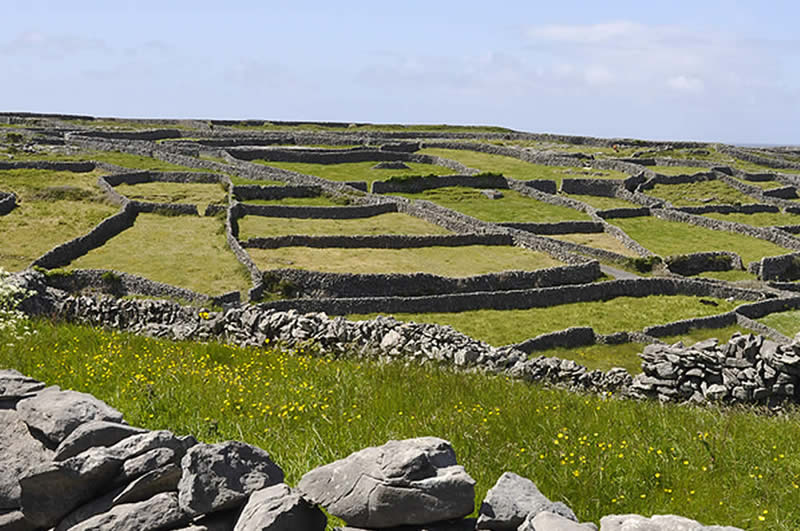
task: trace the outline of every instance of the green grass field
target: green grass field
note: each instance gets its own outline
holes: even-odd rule
[[[473,245],[458,247],[447,247],[437,246],[405,249],[284,247],[277,249],[248,249],[249,254],[261,270],[289,268],[340,273],[407,273],[422,272],[451,277],[463,277],[510,270],[530,270],[565,265],[545,254],[511,246],[491,246]]]
[[[637,331],[651,325],[662,324],[689,318],[719,314],[732,310],[740,303],[714,299],[719,305],[715,307],[700,303],[698,297],[682,296],[650,296],[641,298],[619,297],[610,300],[566,304],[545,308],[535,308],[519,310],[479,310],[449,313],[393,314],[398,320],[446,324],[465,334],[495,346],[518,343],[542,334],[561,330],[573,326],[591,326],[597,333],[606,334],[622,331]],[[378,314],[349,316],[354,319],[369,319]]]
[[[167,203],[185,203],[198,205],[199,212],[202,213],[209,204],[227,204],[227,192],[224,184],[216,183],[184,183],[162,182],[151,182],[132,185],[122,184],[115,187],[116,191],[130,199],[148,202]]]
[[[754,226],[762,227],[780,225],[800,225],[800,215],[785,213],[776,213],[762,212],[752,214],[732,213],[728,214],[718,213],[710,213],[704,214],[704,216],[724,221],[728,221],[746,224]]]
[[[420,193],[399,193],[393,194],[411,199],[431,201],[441,206],[452,209],[487,222],[554,222],[568,220],[587,220],[591,219],[588,214],[571,208],[546,203],[523,195],[513,190],[501,190],[503,197],[499,199],[490,199],[483,195],[479,189],[460,187],[447,187],[427,190]]]
[[[278,199],[263,200],[257,199],[244,201],[244,203],[255,205],[272,205],[295,206],[342,206],[347,204],[346,200],[323,195],[311,197],[293,197]]]
[[[467,166],[481,171],[502,173],[504,176],[520,180],[543,179],[553,180],[560,184],[561,180],[565,178],[583,178],[587,177],[596,178],[625,179],[629,175],[611,170],[599,170],[591,168],[559,166],[550,166],[530,163],[511,157],[466,150],[431,148],[427,148],[419,151],[419,153],[433,155],[458,161]]]
[[[351,219],[317,219],[283,218],[256,216],[245,216],[239,220],[239,236],[240,240],[258,237],[266,237],[286,235],[378,235],[385,234],[432,235],[451,234],[448,230],[416,217],[400,213],[387,213],[365,218]]]
[[[634,218],[614,219],[610,221],[625,231],[628,235],[653,252],[661,256],[677,255],[705,251],[724,250],[733,251],[740,255],[745,264],[763,257],[786,254],[788,250],[766,241],[751,237],[724,231],[716,231],[702,227],[664,220],[651,216]]]
[[[0,367],[13,368],[49,384],[91,393],[123,412],[130,425],[194,435],[208,443],[231,439],[243,440],[266,449],[285,472],[287,482],[293,486],[305,472],[368,446],[380,445],[389,440],[435,434],[452,442],[460,462],[476,481],[476,508],[496,479],[508,469],[533,480],[547,497],[569,504],[581,520],[598,522],[603,514],[680,514],[710,524],[731,524],[755,531],[792,531],[800,528],[800,514],[796,503],[800,478],[800,412],[790,407],[780,415],[765,415],[759,410],[666,405],[579,394],[480,374],[409,365],[310,356],[302,350],[282,352],[278,349],[243,349],[211,343],[177,343],[76,326],[36,322],[36,333],[11,346],[0,340]]]
[[[273,167],[297,172],[339,182],[352,181],[366,181],[370,190],[372,182],[386,180],[392,177],[404,176],[435,175],[451,175],[457,173],[450,169],[439,165],[408,162],[404,163],[411,169],[392,170],[388,169],[372,169],[379,162],[375,161],[332,164],[299,163],[289,162],[276,162],[261,160],[254,160],[254,162]]]
[[[770,314],[759,319],[758,321],[778,331],[788,337],[793,338],[796,334],[800,333],[800,310],[791,310]]]
[[[647,195],[667,200],[675,206],[696,206],[704,204],[738,204],[756,203],[758,200],[742,193],[721,181],[714,180],[691,183],[675,184],[657,184],[651,189],[644,191]]]
[[[234,290],[247,290],[250,286],[250,276],[227,246],[222,220],[213,217],[177,216],[163,216],[155,214],[139,214],[134,226],[117,235],[102,246],[73,261],[68,267],[86,269],[94,268],[111,269],[141,275],[153,280],[190,289],[202,293],[216,295]]]

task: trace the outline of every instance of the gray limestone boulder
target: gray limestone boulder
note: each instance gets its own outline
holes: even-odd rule
[[[146,531],[172,528],[189,522],[189,517],[179,508],[178,495],[174,492],[158,494],[143,502],[117,505],[107,512],[92,517],[71,528],[70,531],[103,531],[107,530],[122,531]]]
[[[243,504],[252,492],[283,482],[284,476],[283,471],[271,459],[268,453],[261,449],[238,441],[228,441],[217,444],[198,444],[189,449],[181,462],[182,474],[178,487],[180,507],[190,514],[195,515],[235,508]]]
[[[404,525],[421,525],[464,517],[473,511],[474,503],[474,481],[456,461],[455,453],[449,442],[432,436],[400,441],[390,441],[382,446],[363,449],[343,459],[318,468],[305,474],[297,485],[301,495],[313,503],[321,505],[331,514],[340,518],[351,526],[370,528],[383,528]]]
[[[0,465],[0,510],[17,508],[21,506],[19,478],[25,475],[32,469],[51,460],[52,452],[46,449],[43,444],[34,438],[29,431],[28,427],[14,410],[0,410]]]
[[[505,472],[488,492],[480,508],[478,520],[478,528],[494,531],[516,530],[528,517],[533,517],[542,512],[551,512],[577,523],[577,518],[570,508],[561,502],[552,502],[542,494],[531,480],[510,472]]]
[[[476,523],[475,519],[459,519],[418,526],[404,526],[391,528],[391,531],[476,531]],[[348,526],[335,528],[335,531],[373,531],[369,529]]]
[[[597,531],[597,526],[592,523],[579,523],[560,515],[548,511],[544,511],[536,514],[529,515],[523,523],[518,527],[517,531]]]
[[[54,445],[58,445],[75,429],[83,423],[94,420],[102,420],[121,423],[123,418],[122,414],[89,394],[68,390],[64,391],[55,385],[44,389],[32,397],[21,400],[17,405],[16,410],[22,418],[31,428],[39,431]]]
[[[105,449],[100,448],[87,451],[80,455],[61,462],[53,462],[36,467],[20,479],[22,511],[29,520],[40,527],[49,528],[78,506],[92,499],[106,488],[119,471],[121,466],[121,461],[109,455]]]
[[[705,526],[698,522],[684,517],[672,515],[655,515],[649,518],[639,515],[630,514],[626,515],[609,515],[602,518],[600,522],[600,531],[743,531],[742,529],[734,527],[722,526]]]
[[[34,379],[26,376],[12,369],[0,370],[0,401],[9,400],[14,400],[28,397],[45,388],[45,384]]]
[[[70,458],[90,448],[97,447],[109,447],[130,436],[145,433],[146,430],[115,422],[100,420],[94,420],[80,425],[76,428],[61,442],[56,450],[54,459],[60,461]]]
[[[292,531],[296,530],[313,531],[324,531],[327,524],[327,518],[317,507],[310,505],[284,483],[280,483],[252,493],[248,501],[245,505],[233,531]]]
[[[174,451],[182,456],[188,448],[198,443],[194,437],[179,437],[167,430],[159,430],[155,431],[147,431],[143,433],[130,436],[107,448],[108,453],[118,459],[123,460],[127,460],[135,458],[152,450],[160,448],[166,448]]]

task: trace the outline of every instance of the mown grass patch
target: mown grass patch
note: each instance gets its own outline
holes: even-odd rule
[[[383,234],[412,235],[434,235],[451,234],[448,230],[416,217],[400,213],[387,213],[369,217],[353,219],[318,219],[284,218],[257,216],[245,216],[239,220],[239,238],[243,240],[251,238],[290,235],[379,235]]]
[[[800,330],[800,310],[790,310],[788,311],[778,312],[770,314],[758,319],[758,321],[776,330],[789,338],[793,338]]]
[[[250,276],[227,246],[222,220],[216,217],[170,216],[143,213],[138,216],[134,226],[124,231],[101,246],[72,262],[68,268],[82,268],[112,269],[140,275],[153,280],[190,289],[197,292],[215,295],[234,290],[247,290],[250,286]]]
[[[748,180],[741,178],[731,177],[747,185],[754,186],[758,187],[764,190],[775,189],[784,185],[778,181],[770,180],[766,181],[762,181]]]
[[[198,205],[199,212],[202,213],[209,204],[227,204],[227,194],[226,185],[219,183],[185,183],[163,182],[149,182],[131,185],[121,184],[115,187],[116,191],[130,199],[147,202],[168,203],[185,203]]]
[[[591,247],[606,250],[626,256],[634,257],[638,257],[639,255],[626,247],[616,238],[608,233],[579,233],[563,234],[547,236],[556,239],[566,241]]]
[[[614,197],[609,197],[593,195],[573,194],[562,194],[568,198],[584,202],[597,209],[604,210],[622,208],[637,208],[642,206],[632,202]]]
[[[641,372],[641,359],[637,355],[643,351],[645,345],[640,343],[627,343],[612,345],[600,343],[581,347],[563,347],[531,352],[532,357],[539,356],[556,357],[562,359],[572,360],[590,370],[601,370],[606,371],[612,368],[621,367],[627,370],[630,374],[634,375]]]
[[[551,166],[526,162],[512,157],[466,150],[431,148],[427,148],[419,151],[419,153],[437,156],[457,161],[471,168],[489,172],[498,172],[508,177],[520,180],[543,179],[553,180],[560,184],[561,180],[565,178],[593,178],[624,179],[629,176],[624,173],[612,170],[603,170],[581,167],[576,160],[576,167],[568,166]]]
[[[695,277],[723,280],[730,282],[745,281],[756,280],[757,276],[745,270],[732,269],[734,270],[720,271],[709,271],[700,273]]]
[[[14,160],[23,161],[31,161],[40,160],[70,162],[91,160],[113,164],[127,168],[138,170],[169,171],[185,171],[208,172],[209,170],[178,165],[166,162],[150,157],[114,151],[82,151],[78,153],[69,153],[50,151],[46,152],[25,153],[21,152],[14,155]]]
[[[765,256],[775,256],[788,253],[786,249],[769,242],[752,237],[724,231],[717,231],[684,223],[664,220],[651,216],[615,219],[609,221],[624,230],[627,234],[651,251],[661,256],[667,256],[706,251],[733,251],[740,255],[745,264],[757,260]]]
[[[9,170],[0,170],[0,191],[16,193],[19,203],[31,200],[54,200],[63,199],[64,194],[71,189],[80,195],[79,199],[101,201],[104,196],[96,184],[98,177],[108,173],[100,170],[94,170],[90,172],[77,172],[31,169],[13,169]]]
[[[37,333],[9,346],[0,340],[0,367],[15,369],[49,384],[91,393],[123,412],[128,423],[150,429],[167,429],[211,443],[234,438],[265,448],[286,473],[287,482],[293,485],[309,470],[387,440],[433,435],[452,441],[459,461],[476,481],[476,508],[499,476],[509,470],[532,479],[546,496],[569,504],[581,520],[597,522],[605,514],[681,514],[708,524],[731,524],[757,531],[790,531],[800,528],[800,511],[796,503],[800,478],[800,412],[790,407],[780,416],[769,416],[755,409],[663,405],[652,401],[619,400],[614,397],[584,395],[481,374],[418,366],[310,356],[305,350],[245,349],[215,344],[176,343],[71,325],[54,325],[40,320],[34,324]]]
[[[398,320],[434,323],[451,326],[462,333],[496,346],[518,343],[545,333],[562,330],[572,326],[590,326],[599,334],[608,334],[621,331],[639,331],[647,326],[671,322],[694,317],[714,315],[733,310],[740,303],[707,297],[702,299],[717,301],[718,307],[701,303],[699,297],[654,295],[646,297],[619,297],[608,300],[565,304],[550,307],[515,310],[479,310],[445,313],[434,313],[394,314]],[[350,316],[359,319],[370,318],[376,314]]]
[[[683,342],[685,346],[690,346],[698,342],[713,338],[718,339],[720,343],[726,343],[736,332],[745,335],[753,332],[736,324],[725,327],[719,328],[691,328],[688,333],[670,336],[666,336],[659,338],[662,342],[669,344],[673,344],[679,341]]]
[[[498,199],[490,199],[481,193],[479,189],[463,187],[447,187],[427,190],[420,193],[400,193],[392,194],[415,200],[426,200],[488,222],[553,222],[569,220],[591,220],[590,216],[583,212],[570,208],[543,202],[521,194],[513,190],[501,190],[503,197]]]
[[[652,188],[644,191],[647,195],[667,200],[675,206],[695,206],[703,204],[744,204],[758,202],[755,198],[746,195],[722,181],[716,180],[710,180],[691,183],[673,184],[657,184]]]
[[[283,247],[278,249],[248,249],[249,254],[261,270],[289,268],[340,273],[409,273],[422,272],[450,277],[463,277],[510,270],[535,270],[564,264],[546,254],[511,246],[494,246],[472,245],[456,247],[433,246],[429,247],[400,249]]]
[[[800,225],[800,215],[785,213],[762,212],[750,214],[738,213],[732,213],[728,214],[711,212],[702,215],[715,219],[740,223],[761,227],[781,225]]]
[[[430,175],[451,175],[457,173],[448,168],[436,165],[410,162],[404,162],[411,169],[376,169],[372,168],[379,162],[375,161],[329,164],[302,163],[286,162],[277,162],[261,160],[254,160],[254,162],[281,169],[293,171],[308,175],[312,175],[336,182],[357,181],[365,181],[371,189],[372,182],[386,180],[392,177]]]

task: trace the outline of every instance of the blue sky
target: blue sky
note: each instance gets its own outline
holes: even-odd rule
[[[527,131],[663,139],[691,139],[728,142],[800,144],[800,3],[777,0],[768,2],[698,1],[647,2],[423,1],[386,2],[376,1],[303,2],[174,0],[92,1],[0,0],[3,30],[0,34],[0,108],[7,111],[56,112],[131,117],[260,118],[264,119],[473,124],[499,125]]]

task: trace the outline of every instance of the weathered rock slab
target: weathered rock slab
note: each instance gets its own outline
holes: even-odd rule
[[[544,511],[530,516],[518,527],[517,531],[597,531],[597,526],[592,523],[580,523],[560,515],[548,511]]]
[[[52,453],[30,434],[28,427],[14,410],[0,410],[0,510],[7,509],[15,509],[20,507],[21,490],[19,484],[19,478],[26,474],[30,470],[51,460]]]
[[[75,428],[60,444],[56,450],[54,460],[63,461],[93,447],[109,447],[130,436],[145,433],[146,430],[115,422],[97,420],[84,423]]]
[[[542,494],[533,481],[511,472],[505,472],[488,492],[480,508],[478,522],[478,528],[494,531],[514,531],[528,518],[532,518],[543,511],[553,513],[575,522],[577,518],[570,508],[560,502],[552,502]]]
[[[350,526],[370,528],[384,528],[405,525],[423,525],[441,521],[462,518],[472,512],[474,505],[474,480],[456,462],[455,452],[449,442],[432,436],[400,441],[390,441],[382,446],[366,448],[343,459],[315,469],[304,475],[297,487],[303,497],[324,507],[329,513],[342,519]]]
[[[178,486],[180,504],[182,509],[193,515],[208,513],[237,507],[245,503],[247,496],[255,491],[283,482],[284,476],[283,472],[271,459],[268,453],[256,447],[237,441],[228,441],[217,444],[197,444],[188,450],[181,463],[183,472]]]
[[[30,427],[39,431],[54,445],[58,445],[75,429],[83,423],[94,420],[103,420],[113,422],[122,422],[123,417],[121,413],[91,395],[71,390],[62,390],[55,385],[44,389],[32,397],[21,400],[16,407],[17,412]]]

